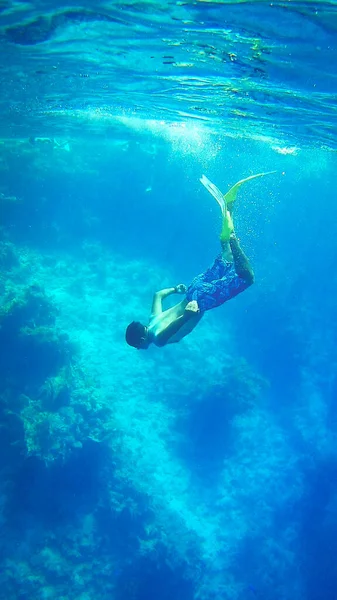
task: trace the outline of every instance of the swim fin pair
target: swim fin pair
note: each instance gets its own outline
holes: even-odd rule
[[[231,214],[232,206],[236,199],[238,191],[241,185],[246,182],[253,179],[274,173],[277,171],[270,171],[272,172],[261,173],[253,175],[239,181],[224,195],[204,174],[201,178],[200,181],[209,192],[216,200],[220,206],[223,217],[223,225],[220,237],[221,242],[228,241],[232,232],[234,232],[234,227]]]

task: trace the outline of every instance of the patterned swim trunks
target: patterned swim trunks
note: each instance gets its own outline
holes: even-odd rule
[[[221,254],[216,257],[212,266],[203,273],[195,277],[187,289],[186,298],[188,302],[193,301],[197,301],[200,311],[203,312],[217,307],[234,297],[248,288],[250,284],[242,278],[237,275],[233,263],[224,260]]]

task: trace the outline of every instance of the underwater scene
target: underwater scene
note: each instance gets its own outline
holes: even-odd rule
[[[0,0],[0,8],[0,448],[1,521],[0,600],[337,600],[337,186],[337,3],[328,1],[200,0],[73,0],[69,3],[52,0]]]

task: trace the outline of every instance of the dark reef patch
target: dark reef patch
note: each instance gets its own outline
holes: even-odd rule
[[[7,506],[7,516],[12,527],[17,526],[20,519],[24,523],[28,517],[41,525],[51,527],[80,520],[83,515],[97,508],[101,491],[101,470],[106,458],[106,450],[103,445],[88,441],[81,448],[73,452],[65,464],[59,461],[55,463],[47,465],[35,457],[30,457],[25,460],[13,475],[12,484]]]
[[[10,381],[14,387],[19,388],[25,391],[39,383],[42,384],[48,376],[55,375],[67,361],[70,353],[67,336],[56,330],[55,325],[55,309],[39,286],[29,286],[23,289],[15,288],[5,296],[0,308],[0,344],[3,350],[0,356],[0,378],[1,386],[8,385]]]

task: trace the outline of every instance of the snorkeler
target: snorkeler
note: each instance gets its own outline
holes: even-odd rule
[[[254,274],[247,258],[240,246],[234,230],[232,212],[239,188],[244,182],[270,173],[263,173],[253,175],[238,182],[224,195],[204,174],[200,181],[216,200],[220,206],[223,218],[220,239],[222,252],[216,257],[213,265],[204,272],[196,277],[188,287],[182,284],[159,291],[154,294],[150,318],[147,326],[135,321],[129,324],[126,330],[126,343],[138,349],[147,349],[151,343],[159,347],[178,342],[194,329],[206,311],[219,306],[242,292],[254,283]],[[163,310],[163,300],[173,294],[181,294],[185,296],[183,300],[167,310]]]

